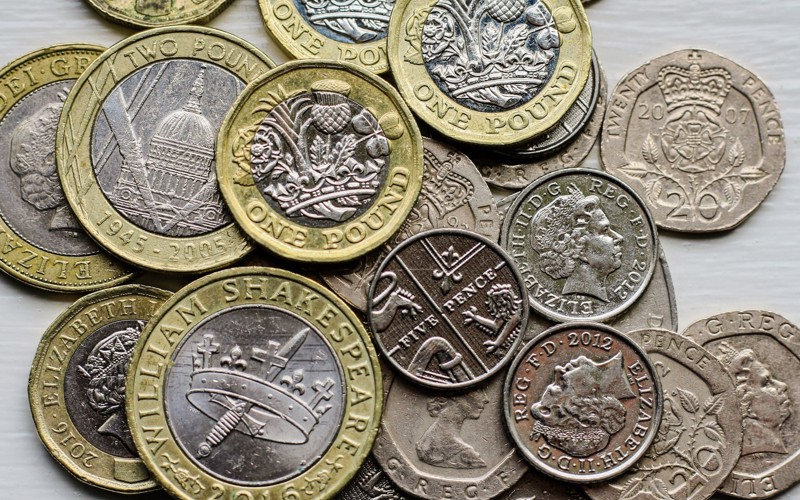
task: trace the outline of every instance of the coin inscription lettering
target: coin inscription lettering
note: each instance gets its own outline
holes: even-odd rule
[[[316,29],[328,37],[341,42],[352,43],[361,43],[384,39],[388,32],[389,19],[394,4],[393,0],[295,0],[298,9]]]

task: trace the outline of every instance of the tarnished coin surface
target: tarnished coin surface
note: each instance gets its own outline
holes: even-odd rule
[[[258,0],[265,27],[285,51],[299,59],[326,59],[356,64],[374,73],[383,73],[389,70],[386,47],[390,16],[396,0]]]
[[[589,120],[570,142],[563,145],[561,149],[544,158],[539,158],[534,160],[512,161],[480,154],[473,156],[473,160],[489,185],[509,189],[523,189],[538,179],[549,173],[559,170],[575,168],[581,165],[592,149],[599,136],[605,112],[607,99],[607,81],[602,68],[598,63],[597,67],[598,83],[598,95]]]
[[[239,225],[253,240],[285,258],[310,262],[343,262],[367,254],[388,240],[399,228],[410,212],[421,188],[423,173],[423,148],[421,136],[412,115],[395,90],[381,79],[354,65],[323,61],[304,60],[283,64],[249,87],[240,97],[225,120],[217,153],[217,167],[221,191]]]
[[[662,393],[658,377],[646,354],[632,341],[616,330],[598,323],[569,323],[547,330],[524,346],[517,354],[506,378],[504,393],[504,416],[511,436],[526,459],[544,473],[567,481],[585,483],[604,481],[616,476],[633,466],[645,453],[657,435],[662,409]]]
[[[60,183],[55,160],[56,132],[64,100],[79,76],[105,49],[91,45],[59,45],[40,50],[26,55],[7,65],[0,73],[0,82],[5,82],[0,91],[0,166],[0,243],[5,249],[0,256],[0,269],[25,283],[48,290],[74,292],[98,290],[128,280],[134,272],[99,248],[83,230],[70,209]]]
[[[514,486],[497,498],[501,500],[585,500],[588,498],[579,485],[570,484],[550,477],[545,475],[531,467]]]
[[[603,168],[627,181],[647,202],[659,227],[676,231],[703,232],[731,229],[744,221],[760,204],[776,184],[785,165],[785,147],[783,126],[773,95],[756,75],[728,59],[708,51],[694,49],[678,51],[658,58],[633,71],[621,80],[614,92],[604,121],[601,154]]]
[[[493,242],[474,233],[458,230],[431,230],[415,236],[398,245],[381,264],[371,285],[367,313],[372,332],[381,350],[393,367],[416,383],[432,387],[454,389],[472,386],[496,373],[510,361],[521,341],[528,317],[528,303],[522,278],[509,257]]]
[[[499,238],[501,219],[488,186],[468,157],[446,144],[423,137],[424,153],[424,168],[422,188],[415,204],[399,231],[390,239],[390,243],[354,262],[352,267],[320,274],[330,287],[358,310],[366,312],[369,287],[378,267],[395,245],[416,234],[430,229],[455,228],[473,231],[495,241]]]
[[[106,250],[131,263],[150,270],[176,272],[200,272],[222,267],[242,257],[251,247],[234,224],[218,190],[214,164],[215,139],[225,113],[248,82],[267,72],[273,63],[256,48],[227,33],[202,27],[180,27],[151,30],[121,41],[95,61],[78,81],[66,102],[59,125],[57,151],[58,168],[67,199],[84,227]]]
[[[137,449],[159,483],[170,493],[180,498],[196,498],[215,491],[223,498],[274,498],[329,499],[355,475],[371,448],[379,424],[383,399],[380,370],[374,348],[361,322],[333,292],[310,280],[286,271],[253,267],[223,270],[189,284],[164,305],[143,334],[143,344],[135,351],[127,392],[127,411]]]
[[[389,479],[387,475],[383,470],[378,462],[370,455],[366,459],[353,479],[340,492],[335,498],[337,500],[409,500],[409,497],[393,483]]]
[[[767,498],[787,490],[800,480],[800,433],[796,431],[800,426],[800,386],[796,382],[796,374],[800,372],[800,332],[795,325],[781,315],[767,311],[749,310],[723,313],[695,322],[684,330],[683,334],[701,345],[719,359],[734,379],[744,433],[741,456],[735,467],[719,490],[725,494],[742,498]]]
[[[591,30],[581,4],[576,0],[432,0],[418,1],[398,0],[392,13],[388,50],[389,63],[401,93],[414,112],[428,125],[451,138],[468,143],[500,147],[521,144],[549,130],[560,121],[581,93],[589,76],[592,55]]]
[[[586,320],[603,321],[618,315],[631,306],[647,287],[657,262],[658,248],[657,232],[646,207],[633,190],[614,177],[599,171],[574,169],[554,173],[539,180],[523,191],[505,217],[501,237],[501,245],[511,256],[524,277],[531,305],[537,311],[555,321]]]
[[[138,456],[125,415],[125,386],[131,355],[146,323],[171,294],[162,290],[141,285],[125,285],[96,292],[79,299],[54,321],[43,336],[32,364],[28,389],[29,403],[39,437],[53,457],[74,476],[84,482],[110,491],[133,493],[155,489],[157,485]]]
[[[607,483],[587,486],[586,493],[594,500],[610,500],[656,498],[703,500],[710,498],[730,473],[739,458],[742,440],[742,425],[734,382],[720,362],[706,350],[687,338],[670,331],[661,329],[644,329],[626,334],[645,351],[658,372],[664,393],[664,406],[660,425],[655,439],[643,457],[624,474]]]
[[[134,28],[141,29],[188,24],[204,23],[209,21],[229,5],[234,0],[86,0],[99,14],[111,21]]]
[[[401,377],[384,378],[385,384],[389,385],[384,418],[372,453],[391,480],[401,489],[413,497],[435,500],[449,498],[461,500],[493,498],[512,487],[528,469],[528,465],[516,452],[505,432],[502,415],[503,377],[498,375],[486,383],[462,392],[433,392],[408,382]]]

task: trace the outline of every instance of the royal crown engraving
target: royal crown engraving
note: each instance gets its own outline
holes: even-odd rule
[[[384,38],[387,34],[389,21],[394,4],[394,0],[300,0],[312,24],[327,28],[335,33],[343,36],[349,41],[362,43]]]
[[[307,442],[311,433],[319,423],[320,419],[333,406],[326,403],[333,397],[336,384],[333,379],[315,380],[308,385],[303,368],[285,374],[287,364],[301,347],[310,331],[307,327],[282,344],[270,339],[263,348],[252,347],[248,358],[240,345],[224,346],[217,342],[214,334],[207,334],[195,346],[190,388],[186,395],[187,401],[215,422],[196,451],[196,456],[201,459],[206,458],[235,431],[255,439],[288,444],[302,444]]]
[[[406,61],[424,65],[434,81],[441,90],[466,107],[479,111],[501,111],[521,105],[532,99],[549,79],[553,71],[553,62],[557,60],[561,39],[556,22],[546,6],[538,0],[529,3],[524,0],[439,0],[433,6],[416,12],[405,26],[406,40],[412,45],[405,57]]]
[[[304,93],[285,100],[273,108],[258,128],[250,146],[252,175],[264,196],[275,203],[287,217],[305,217],[315,220],[342,222],[352,219],[368,207],[378,191],[389,153],[389,143],[378,121],[370,111],[348,98],[351,89],[347,83],[336,80],[323,80],[313,83],[310,93]]]

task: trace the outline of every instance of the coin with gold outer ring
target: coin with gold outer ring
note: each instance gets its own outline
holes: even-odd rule
[[[285,258],[309,262],[330,263],[351,260],[365,254],[386,242],[399,228],[411,210],[421,189],[423,169],[423,149],[422,138],[412,115],[398,94],[383,80],[354,65],[334,61],[293,61],[280,66],[249,86],[239,97],[223,123],[217,143],[217,174],[222,194],[238,224],[251,239]]]
[[[28,396],[33,419],[40,438],[51,455],[76,478],[93,486],[120,493],[136,493],[156,489],[157,485],[136,453],[125,418],[125,375],[129,367],[130,357],[145,325],[157,310],[170,296],[170,292],[142,285],[125,285],[96,292],[79,299],[58,317],[43,335],[32,364],[28,388]]]
[[[393,10],[388,41],[389,63],[400,93],[417,116],[439,132],[460,142],[497,147],[519,145],[545,132],[558,123],[580,95],[589,76],[592,53],[591,29],[581,3],[576,0],[437,0],[398,0]]]
[[[29,285],[53,291],[72,292],[89,292],[124,282],[133,277],[133,271],[97,246],[85,233],[73,216],[62,191],[55,166],[56,130],[64,99],[79,76],[106,49],[95,45],[68,44],[49,47],[28,54],[10,63],[0,71],[0,148],[5,156],[0,160],[6,166],[0,174],[0,243],[5,249],[0,257],[0,269]]]
[[[342,300],[321,285],[294,273],[266,267],[232,268],[203,277],[180,290],[162,307],[143,333],[143,341],[134,353],[127,388],[127,412],[137,450],[157,481],[176,498],[327,499],[333,496],[351,479],[370,452],[380,421],[382,406],[382,376],[376,352],[363,325]]]

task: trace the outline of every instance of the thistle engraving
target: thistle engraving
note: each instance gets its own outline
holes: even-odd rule
[[[352,43],[364,43],[385,38],[388,33],[389,21],[394,4],[394,0],[298,0],[310,22],[317,27],[329,30],[334,37],[340,41]]]

